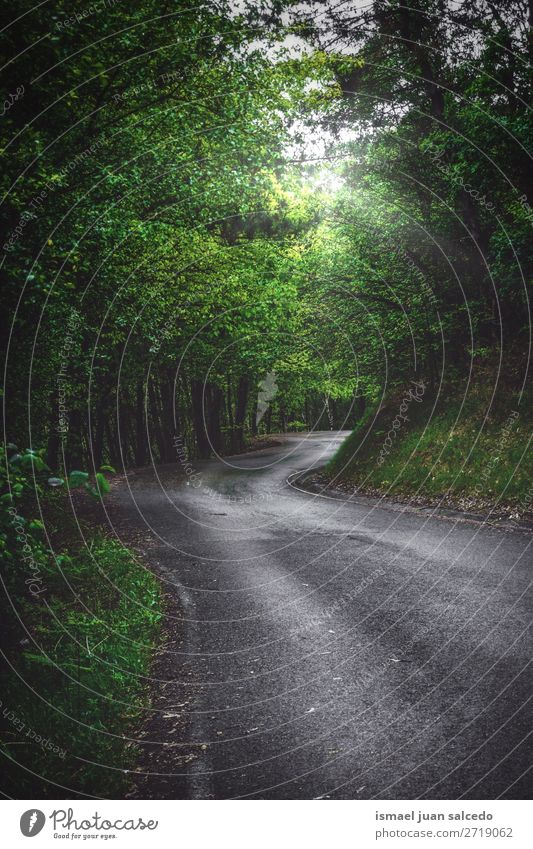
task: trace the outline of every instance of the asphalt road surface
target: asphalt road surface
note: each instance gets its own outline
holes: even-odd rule
[[[238,457],[195,464],[188,484],[169,466],[138,472],[118,486],[109,504],[112,519],[140,530],[146,559],[164,581],[170,611],[153,675],[153,706],[140,733],[141,753],[132,796],[147,798],[319,798],[442,799],[527,798],[531,795],[531,648],[531,535],[436,514],[412,511],[364,497],[343,501],[299,491],[286,483],[293,472],[323,464],[345,435],[321,433],[282,437],[281,445]]]

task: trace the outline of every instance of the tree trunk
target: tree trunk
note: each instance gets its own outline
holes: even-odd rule
[[[132,428],[132,424],[133,418],[130,406],[125,404],[121,404],[119,415],[119,427],[117,427],[117,432],[119,441],[120,457],[120,466],[126,468],[135,462],[134,445],[134,436]]]
[[[147,434],[144,407],[144,385],[140,380],[137,385],[136,394],[135,436],[135,463],[138,467],[146,465],[148,452],[147,449]]]
[[[119,442],[117,438],[115,429],[112,425],[111,418],[106,417],[104,425],[106,440],[108,446],[111,463],[115,468],[120,468],[122,461]]]
[[[194,431],[196,442],[197,453],[200,458],[209,458],[210,454],[210,448],[208,436],[204,420],[204,407],[203,403],[204,389],[204,381],[194,380],[191,383],[192,410]]]
[[[257,393],[251,410],[250,417],[250,426],[252,435],[256,436],[258,432],[257,418],[258,406],[258,398]]]
[[[285,408],[283,404],[281,404],[279,410],[280,424],[280,428],[281,432],[285,432],[287,429],[287,418]]]
[[[360,394],[356,396],[354,400],[354,404],[355,424],[358,424],[362,419],[366,409],[366,400],[364,396]]]
[[[221,415],[224,397],[222,389],[215,385],[208,385],[209,410],[207,415],[208,431],[208,435],[212,450],[219,454],[221,453],[223,446],[221,426]]]
[[[96,411],[91,423],[92,425],[90,432],[91,440],[90,451],[92,455],[91,460],[97,470],[99,469],[102,464],[103,460],[104,430],[105,412],[102,404],[98,403],[96,407]]]
[[[69,428],[67,441],[66,460],[67,471],[78,470],[83,470],[85,465],[82,443],[82,415],[80,410],[72,410],[69,415]]]
[[[246,375],[240,377],[237,390],[234,433],[234,447],[241,450],[244,446],[244,425],[249,392],[249,379]]]
[[[165,438],[162,423],[162,414],[161,407],[156,384],[153,379],[149,384],[150,407],[151,419],[160,462],[165,462],[166,456],[166,449]]]
[[[46,455],[45,460],[47,464],[53,472],[59,469],[59,464],[58,457],[61,444],[61,434],[59,430],[60,425],[59,418],[57,414],[55,393],[52,391],[49,402],[50,406],[49,425]]]
[[[174,383],[171,375],[167,374],[166,378],[163,382],[160,389],[162,408],[162,422],[165,444],[165,458],[169,463],[175,459],[175,455],[173,437],[178,431],[180,424],[178,416],[175,410],[174,397]]]
[[[227,424],[232,431],[234,427],[233,411],[232,404],[231,379],[228,375],[227,382],[227,416],[228,420]]]

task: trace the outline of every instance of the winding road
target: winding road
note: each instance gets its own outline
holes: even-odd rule
[[[528,798],[531,793],[531,639],[531,537],[525,532],[492,527],[426,510],[409,510],[370,498],[337,499],[300,491],[286,482],[295,472],[324,464],[346,434],[319,433],[281,436],[278,445],[254,453],[196,464],[187,484],[182,470],[167,466],[135,472],[116,487],[109,508],[112,519],[141,531],[145,557],[164,583],[169,613],[163,642],[154,667],[153,704],[140,733],[141,753],[132,796],[140,798],[382,798]]]

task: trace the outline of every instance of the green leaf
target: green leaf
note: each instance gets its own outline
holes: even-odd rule
[[[24,652],[25,659],[42,665],[49,666],[56,666],[56,664],[47,657],[43,655],[39,655],[34,653],[28,652]]]
[[[84,486],[87,482],[89,478],[89,473],[77,470],[74,470],[70,472],[68,480],[69,487],[74,488]]]
[[[110,491],[110,486],[107,480],[104,475],[100,471],[96,475],[96,483],[99,493],[102,495]]]
[[[42,470],[50,471],[49,467],[46,464],[41,457],[34,453],[28,452],[21,457],[21,464],[25,467],[33,467],[37,471],[44,471]]]

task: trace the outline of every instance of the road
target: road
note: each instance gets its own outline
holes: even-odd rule
[[[148,798],[391,798],[528,798],[531,793],[531,747],[527,739],[531,726],[531,594],[531,537],[525,532],[504,530],[434,514],[412,511],[364,497],[345,501],[298,491],[286,483],[293,472],[323,464],[346,435],[323,433],[283,436],[278,446],[233,458],[196,463],[189,484],[169,466],[134,474],[117,488],[110,503],[110,515],[142,531],[146,558],[164,582],[169,614],[153,674],[153,704],[140,733],[141,753],[132,796]]]

